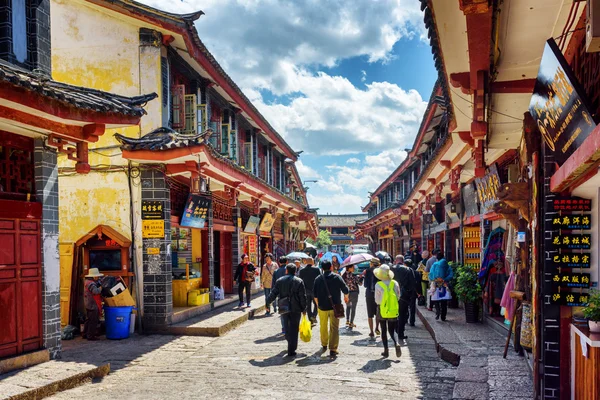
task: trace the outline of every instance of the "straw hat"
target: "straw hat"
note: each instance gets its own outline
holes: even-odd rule
[[[375,257],[370,260],[370,265],[373,266],[379,266],[381,263],[379,259]]]
[[[382,267],[377,268],[373,271],[374,275],[380,280],[391,280],[394,278],[394,274],[390,269],[390,267],[386,264],[384,264],[380,266]]]
[[[101,277],[105,275],[101,273],[100,273],[98,269],[99,268],[91,268],[89,271],[88,275],[84,276],[87,278]]]

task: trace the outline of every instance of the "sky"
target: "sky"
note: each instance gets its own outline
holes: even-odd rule
[[[206,12],[196,23],[200,38],[227,72],[270,123],[296,151],[303,151],[296,165],[302,179],[316,182],[306,182],[309,205],[321,214],[360,213],[362,207],[368,203],[368,193],[375,190],[406,156],[405,149],[411,147],[437,76],[418,0],[182,0],[138,0],[151,6],[168,11],[182,13],[200,10]]]

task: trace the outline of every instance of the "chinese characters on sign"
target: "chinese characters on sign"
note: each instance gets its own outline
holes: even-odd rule
[[[547,42],[542,57],[541,63],[529,108],[547,147],[561,166],[576,149],[580,147],[585,140],[596,126],[590,115],[583,92],[577,86],[577,82],[555,41],[551,38]]]
[[[577,230],[587,230],[591,229],[591,214],[584,214],[582,215],[573,215],[555,216],[552,220],[552,226],[554,229]]]
[[[568,249],[591,249],[591,234],[565,234],[563,235],[555,235],[552,240],[552,244],[555,248]]]
[[[142,220],[142,238],[164,238],[164,220]]]
[[[252,262],[255,266],[256,265],[258,261],[257,246],[257,237],[253,235],[252,236],[248,236],[248,251],[251,264]]]
[[[568,212],[577,211],[591,211],[591,200],[577,197],[555,197],[552,202],[552,207],[553,211],[570,211]]]
[[[556,273],[552,275],[552,280],[555,285],[562,287],[585,288],[590,288],[590,274],[586,273],[581,274],[577,273]]]
[[[163,210],[163,201],[154,201],[142,200],[142,209],[141,216],[142,220],[159,220],[164,219]]]
[[[556,268],[590,268],[590,253],[576,253],[574,254],[568,253],[566,254],[557,254],[553,256],[553,263]]]
[[[190,194],[188,198],[180,224],[182,226],[201,229],[205,227],[206,221],[208,217],[208,212],[211,205],[211,198],[199,195]]]
[[[587,293],[577,293],[563,292],[561,293],[553,293],[550,299],[552,304],[567,306],[587,306],[589,297]]]
[[[482,178],[476,178],[475,183],[480,204],[482,208],[481,212],[483,213],[494,205],[498,200],[497,193],[501,184],[497,166],[498,165],[494,164],[489,167],[486,175]]]

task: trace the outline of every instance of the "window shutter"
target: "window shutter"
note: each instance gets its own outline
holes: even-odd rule
[[[172,108],[173,115],[172,122],[172,127],[175,129],[185,129],[185,85],[174,85],[173,89]]]
[[[197,126],[197,112],[196,95],[185,95],[185,124],[182,132],[189,134],[194,134]]]
[[[251,172],[252,170],[253,161],[252,152],[252,144],[251,142],[248,142],[244,143],[244,165],[245,169]]]
[[[230,125],[228,124],[222,124],[221,127],[221,154],[226,156],[229,157],[229,147],[230,129]]]

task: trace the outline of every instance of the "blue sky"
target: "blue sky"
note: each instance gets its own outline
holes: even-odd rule
[[[297,166],[303,180],[318,180],[307,184],[310,207],[319,208],[319,213],[359,213],[368,200],[368,192],[373,190],[396,168],[406,155],[404,149],[411,146],[437,76],[417,0],[358,0],[342,2],[335,0],[306,0],[301,2],[270,0],[142,0],[149,5],[172,12],[188,12],[200,9],[205,12],[196,25],[203,42],[261,112],[294,149],[304,151]]]

